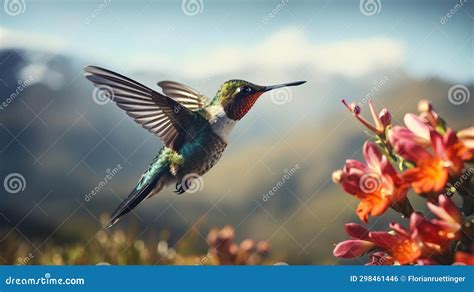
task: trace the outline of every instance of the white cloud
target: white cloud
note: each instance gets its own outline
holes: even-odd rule
[[[223,46],[211,49],[206,54],[194,56],[190,59],[172,60],[163,56],[146,54],[137,54],[128,58],[119,58],[121,67],[127,65],[129,70],[136,71],[143,70],[147,71],[154,70],[191,79],[199,79],[224,74],[238,76],[243,73],[256,72],[281,77],[303,68],[319,76],[342,75],[348,77],[359,77],[381,69],[395,67],[399,65],[404,59],[404,47],[399,41],[383,37],[347,40],[321,44],[312,42],[306,33],[298,28],[290,27],[271,35],[255,45],[237,46]],[[51,53],[63,52],[66,44],[60,39],[49,36],[10,30],[0,27],[0,48],[29,48]],[[111,55],[98,56],[98,51],[94,50],[95,57],[112,62],[118,59]],[[88,52],[77,52],[83,54]]]
[[[64,50],[65,44],[61,39],[45,35],[38,34],[33,32],[26,32],[15,30],[11,30],[0,26],[0,49],[13,49],[20,48],[36,50],[50,53],[54,53]]]
[[[318,74],[341,75],[348,77],[358,77],[384,68],[397,67],[404,59],[404,48],[400,42],[388,38],[380,37],[350,40],[330,43],[318,44],[312,43],[304,32],[295,28],[289,28],[276,33],[265,39],[260,43],[253,46],[237,47],[222,47],[211,50],[205,55],[195,56],[190,60],[181,60],[182,63],[167,67],[165,61],[156,61],[160,66],[158,68],[184,75],[190,78],[200,78],[223,74],[237,74],[243,72],[261,71],[274,72],[278,71],[285,72],[302,68],[308,69]],[[142,63],[149,68],[150,62],[149,56],[142,62],[138,59],[134,59],[135,66]]]
[[[401,44],[393,40],[385,38],[369,38],[371,39],[348,41],[320,46],[316,46],[313,57],[314,61],[314,65],[329,73],[336,73],[351,76],[356,76],[366,74],[381,68],[396,67],[403,61],[404,55],[404,50]]]

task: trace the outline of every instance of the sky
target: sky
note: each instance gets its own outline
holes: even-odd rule
[[[473,82],[473,4],[469,1],[398,1],[376,0],[346,1],[298,1],[290,0],[268,1],[212,1],[208,0],[158,1],[44,1],[20,0],[22,12],[17,15],[9,15],[6,7],[9,0],[4,0],[4,9],[0,9],[0,48],[11,46],[28,46],[79,57],[92,63],[130,70],[161,71],[196,78],[204,78],[209,75],[265,69],[287,71],[293,68],[310,67],[319,72],[357,77],[380,67],[402,67],[415,77],[428,78],[434,75],[455,82]],[[375,4],[375,10],[370,11],[370,4]]]

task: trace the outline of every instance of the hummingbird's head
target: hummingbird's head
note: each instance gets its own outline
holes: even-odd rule
[[[239,120],[250,110],[260,96],[264,93],[271,90],[283,87],[301,85],[307,81],[301,81],[282,84],[269,86],[260,86],[244,80],[228,80],[219,89],[216,95],[216,101],[221,104],[226,114],[230,119]]]

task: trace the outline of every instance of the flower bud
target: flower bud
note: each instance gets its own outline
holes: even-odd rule
[[[341,170],[337,170],[332,173],[332,181],[335,183],[340,183],[342,179],[342,177],[343,171]]]

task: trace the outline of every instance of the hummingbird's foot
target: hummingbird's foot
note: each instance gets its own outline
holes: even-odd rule
[[[186,190],[183,186],[182,181],[178,181],[180,182],[177,182],[175,186],[176,190],[174,192],[178,195],[180,195],[187,191]]]

